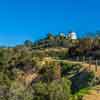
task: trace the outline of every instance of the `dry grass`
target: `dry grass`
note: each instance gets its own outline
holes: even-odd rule
[[[82,100],[100,100],[100,86],[95,88],[91,90],[90,90],[89,94],[88,94],[82,98],[84,99]]]

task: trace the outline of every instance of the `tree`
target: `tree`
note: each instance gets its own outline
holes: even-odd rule
[[[30,87],[27,88],[22,84],[20,82],[14,81],[14,83],[13,81],[9,90],[8,100],[33,100],[34,92],[34,90]]]
[[[9,92],[9,88],[11,83],[11,81],[8,77],[6,73],[2,72],[0,72],[0,100],[7,100],[7,96]]]
[[[27,39],[24,43],[24,45],[28,47],[32,47],[33,43],[32,41],[28,40]]]
[[[60,79],[62,80],[55,80],[52,82],[51,83],[48,88],[49,96],[49,100],[69,100],[69,99],[71,95],[70,87],[71,85],[70,81],[65,78]]]
[[[33,84],[33,88],[35,92],[34,93],[34,100],[47,100],[48,95],[47,84],[42,82],[37,82],[39,83]]]
[[[54,39],[54,35],[53,37],[52,33],[49,32],[47,35],[47,39],[49,40],[53,40]]]
[[[34,95],[35,99],[34,97],[34,100],[69,100],[71,96],[71,90],[70,89],[71,83],[68,79],[64,78],[60,79],[62,80],[55,80],[47,84],[48,83],[40,82],[35,84],[35,86],[33,83],[33,88],[35,92]]]

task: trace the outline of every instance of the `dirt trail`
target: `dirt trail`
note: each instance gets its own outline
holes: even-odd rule
[[[95,71],[95,65],[91,65],[91,68],[89,68],[89,64],[80,62],[73,61],[63,60],[59,60],[47,58],[46,58],[42,61],[46,62],[44,61],[52,61],[61,62],[75,64],[81,64],[83,66],[83,70],[86,69],[89,71],[90,69],[90,71],[94,71],[96,76],[99,77],[100,77],[100,67],[99,65],[97,71]],[[27,75],[26,73],[23,77],[23,78],[21,76],[21,80],[22,79],[24,80],[26,84],[30,83],[30,82],[38,77],[38,74],[37,73],[34,73],[30,74]]]
[[[89,71],[94,71],[96,76],[99,77],[100,77],[100,64],[97,68],[97,69],[96,71],[96,66],[93,64],[91,64],[91,67],[88,63],[84,62],[77,61],[63,60],[59,60],[51,58],[46,57],[45,60],[46,61],[50,61],[61,62],[73,64],[79,64],[83,66],[85,70],[86,69]]]
[[[98,87],[95,88],[97,89],[90,90],[90,93],[82,98],[84,99],[82,100],[100,100],[100,86]]]

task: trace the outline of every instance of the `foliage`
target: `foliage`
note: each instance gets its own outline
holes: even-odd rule
[[[76,94],[78,89],[78,91],[84,90],[84,88],[89,87],[95,84],[97,84],[100,82],[99,78],[97,82],[94,81],[94,73],[86,71],[87,70],[79,72],[81,68],[83,67],[78,64],[76,64],[62,63],[64,62],[58,63],[58,61],[62,61],[68,59],[74,58],[78,55],[80,59],[84,56],[87,58],[92,55],[92,59],[99,59],[100,57],[99,53],[100,49],[100,38],[99,36],[93,37],[89,36],[74,41],[65,37],[60,35],[55,36],[51,34],[53,33],[48,33],[47,37],[44,38],[39,40],[34,43],[32,41],[28,40],[25,41],[24,44],[15,46],[16,47],[0,47],[0,100],[70,100],[71,94],[74,91]],[[29,85],[24,84],[28,76],[34,76],[34,73],[37,77],[34,79],[29,77],[30,81]],[[50,57],[52,60],[47,59],[47,60],[44,59]],[[81,94],[82,93],[77,94],[80,96]]]
[[[79,91],[73,95],[72,94],[71,100],[82,100],[85,95],[88,94],[90,93],[88,92],[92,89],[88,88],[83,88],[85,89],[80,89],[80,91]]]
[[[55,80],[50,83],[49,84],[40,82],[34,85],[33,83],[33,87],[35,91],[35,100],[62,100],[60,99],[65,100],[69,100],[69,99],[71,95],[70,85],[71,85],[70,81],[64,78],[60,79],[62,80]]]
[[[62,76],[65,76],[65,74],[68,78],[68,76],[72,76],[80,72],[80,69],[83,67],[79,64],[74,64],[66,63],[68,64],[64,63],[61,63],[62,68],[61,72],[62,70]]]

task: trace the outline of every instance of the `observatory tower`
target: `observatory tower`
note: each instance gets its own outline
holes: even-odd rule
[[[76,40],[77,38],[77,33],[73,32],[69,32],[68,34],[68,38],[73,39],[71,40]]]

